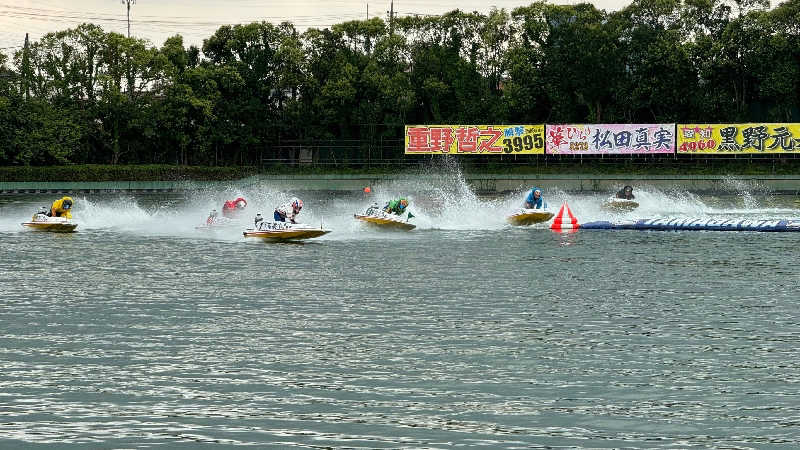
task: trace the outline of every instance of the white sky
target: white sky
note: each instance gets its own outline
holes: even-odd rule
[[[286,20],[293,22],[301,32],[310,27],[321,28],[349,20],[367,17],[367,7],[371,17],[378,16],[387,17],[390,1],[344,0],[135,0],[137,4],[131,5],[131,32],[134,36],[147,39],[159,48],[167,37],[181,33],[186,45],[194,44],[201,48],[203,38],[209,37],[220,25],[252,22],[263,20],[276,23]],[[127,34],[126,7],[122,0],[0,0],[0,50],[8,55],[23,45],[25,33],[30,33],[31,40],[36,40],[46,33],[72,28],[84,22],[99,24],[105,30]],[[493,6],[509,10],[531,3],[526,0],[394,0],[394,11],[400,15],[415,14],[439,14],[456,9],[487,13]],[[599,9],[616,10],[630,4],[630,0],[592,0]],[[578,3],[580,0],[557,0],[561,4]]]
[[[390,1],[385,0],[203,0],[138,0],[131,7],[131,35],[150,40],[155,46],[161,46],[167,37],[181,33],[186,44],[202,45],[202,40],[208,37],[221,25],[265,20],[276,24],[287,19],[302,31],[310,27],[321,28],[349,20],[366,18],[369,6],[369,15],[387,17]],[[114,31],[127,34],[126,5],[120,0],[0,0],[0,47],[7,55],[23,45],[25,33],[30,33],[31,40],[36,40],[46,33],[72,28],[84,22],[99,24],[106,31]],[[493,7],[510,9],[531,3],[525,0],[394,0],[394,11],[401,15],[412,14],[438,14],[456,9],[487,12]],[[594,4],[599,8],[608,10],[617,9],[629,4],[630,0],[595,0]],[[562,0],[557,3],[577,3],[577,0]]]

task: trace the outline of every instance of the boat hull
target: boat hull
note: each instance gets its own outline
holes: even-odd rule
[[[41,231],[66,233],[70,232],[74,232],[78,225],[69,219],[62,217],[49,217],[43,214],[35,214],[31,221],[21,223],[22,226],[32,230]]]
[[[226,231],[237,230],[241,230],[244,226],[243,222],[232,220],[227,219],[225,220],[220,220],[210,223],[202,224],[195,227],[196,230],[206,232]]]
[[[354,214],[355,219],[379,228],[397,230],[409,231],[415,229],[416,225],[403,221],[398,218],[394,218],[389,216],[384,216],[364,215]]]
[[[523,209],[518,211],[518,212],[507,217],[507,221],[511,224],[517,226],[526,226],[545,222],[551,219],[555,214],[547,210],[527,209]]]
[[[603,205],[604,208],[608,210],[620,212],[626,212],[631,211],[639,207],[639,203],[634,200],[621,199],[614,197],[607,200]]]
[[[242,235],[246,238],[258,238],[264,240],[272,240],[276,241],[285,240],[299,240],[315,238],[332,232],[321,228],[316,228],[301,224],[295,224],[280,222],[261,222],[258,227],[245,230]]]

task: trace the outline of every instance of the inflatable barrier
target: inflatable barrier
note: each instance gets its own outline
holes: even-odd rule
[[[659,219],[642,219],[634,221],[613,222],[605,221],[591,222],[579,225],[581,229],[608,230],[660,230],[665,231],[672,230],[676,231],[683,230],[712,231],[747,231],[770,232],[800,232],[800,220],[767,220],[733,219],[685,218],[663,218]]]

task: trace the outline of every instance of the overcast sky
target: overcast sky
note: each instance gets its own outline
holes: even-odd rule
[[[167,37],[181,33],[187,46],[193,44],[198,46],[220,26],[226,24],[246,23],[263,20],[275,23],[288,20],[302,31],[310,27],[322,28],[348,20],[366,18],[368,8],[370,17],[380,16],[386,18],[390,0],[375,1],[357,0],[137,0],[131,7],[131,32],[134,36],[147,39],[156,46],[161,46]],[[0,0],[0,49],[8,55],[23,45],[25,33],[30,33],[31,40],[36,40],[46,33],[72,28],[83,22],[97,23],[105,30],[127,34],[126,6],[122,0]],[[394,9],[399,15],[416,14],[438,14],[456,9],[487,13],[493,6],[510,10],[515,7],[530,4],[525,0],[394,0]],[[629,4],[630,0],[594,0],[594,4],[600,9],[617,10]],[[578,3],[578,0],[557,0],[559,4]]]

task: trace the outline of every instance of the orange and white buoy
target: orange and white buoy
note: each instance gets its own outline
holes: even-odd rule
[[[564,202],[549,228],[555,231],[576,231],[580,226],[576,217],[574,216],[566,202]]]

